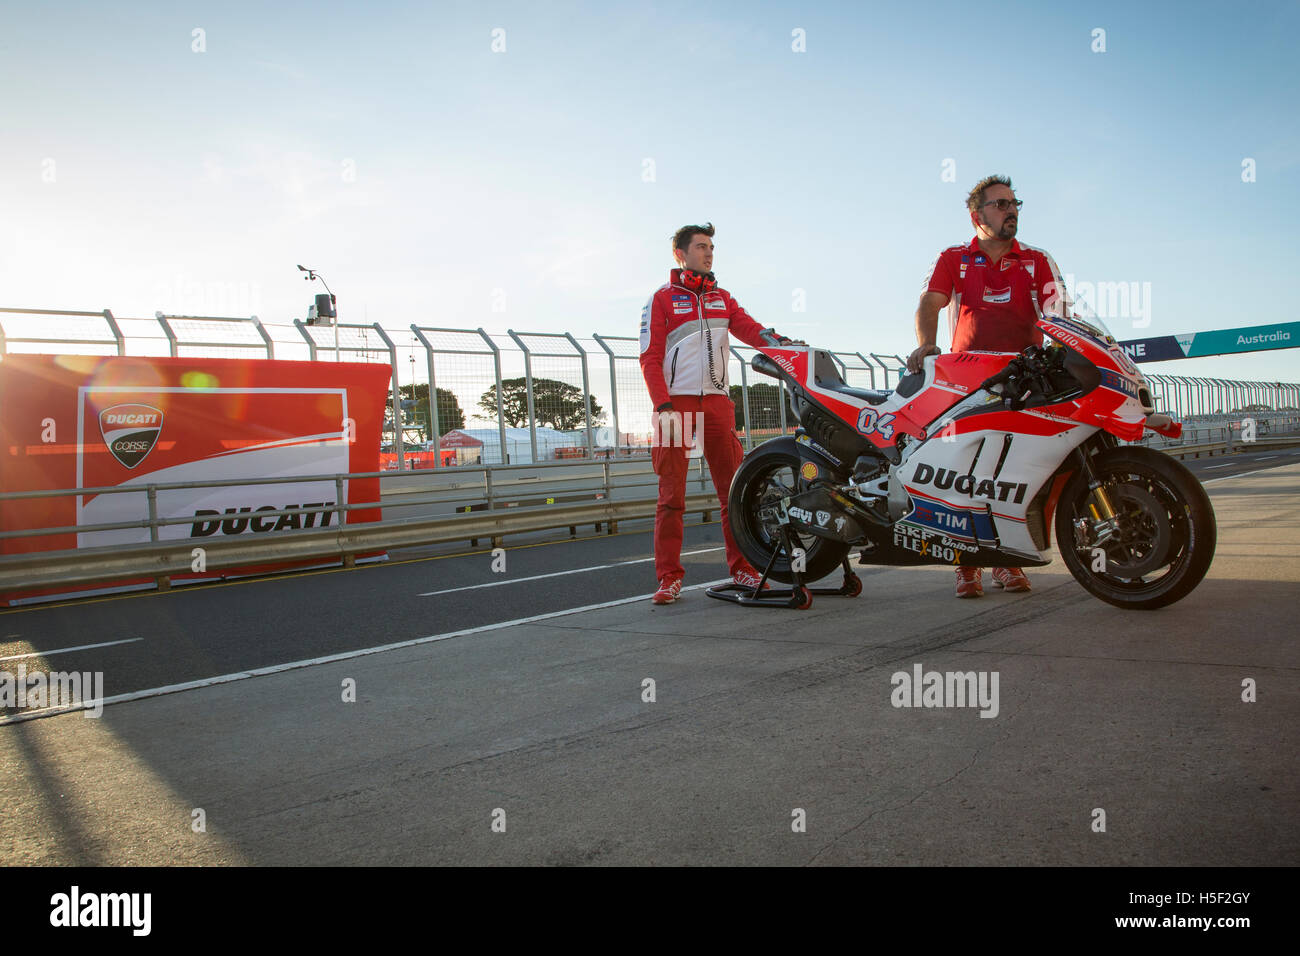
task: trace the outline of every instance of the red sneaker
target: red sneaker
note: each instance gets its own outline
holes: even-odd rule
[[[740,570],[733,575],[733,581],[737,584],[755,591],[762,580],[762,576],[756,571],[751,568]],[[764,582],[762,590],[770,590],[770,584]]]
[[[1031,587],[1028,579],[1020,568],[995,568],[992,572],[993,584],[1012,593],[1030,591]]]
[[[956,569],[956,598],[971,598],[983,596],[982,583],[982,568],[961,566]]]
[[[665,578],[660,584],[659,588],[652,597],[653,604],[664,605],[677,601],[680,595],[682,578]]]

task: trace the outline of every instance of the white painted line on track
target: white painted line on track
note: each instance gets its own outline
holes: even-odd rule
[[[37,657],[44,657],[90,649],[106,647],[141,641],[142,637],[115,641],[43,651],[4,657],[0,657],[0,662]]]
[[[1201,484],[1208,484],[1237,478],[1260,473],[1273,471],[1272,467],[1265,469],[1257,469],[1230,476],[1225,476],[1205,481]]]
[[[435,596],[483,588],[507,585],[566,575],[655,561],[654,557],[636,559],[601,565],[525,577],[495,581],[486,583],[431,592],[421,592],[416,596]],[[724,545],[690,552],[683,552],[682,557],[686,556],[714,552],[724,550]]]
[[[1236,464],[1235,462],[1229,462],[1224,464],[1212,465],[1206,466],[1206,470],[1221,468],[1226,467],[1230,467]]]
[[[1270,455],[1268,456],[1262,456],[1254,460],[1261,461],[1273,459],[1277,458],[1282,456],[1274,455]]]
[[[362,649],[275,665],[188,682],[126,693],[102,699],[102,706],[133,701],[249,679],[401,649],[567,616],[588,611],[647,601],[651,598],[652,593],[573,608]],[[71,705],[0,717],[0,726],[92,709],[101,702],[91,701],[83,705]],[[683,592],[706,588],[733,580],[729,577],[682,588]]]

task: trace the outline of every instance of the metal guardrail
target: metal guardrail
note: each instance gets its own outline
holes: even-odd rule
[[[110,547],[39,552],[0,557],[0,593],[49,586],[92,584],[151,578],[162,588],[169,588],[171,576],[195,573],[196,550],[202,550],[203,569],[208,572],[324,558],[341,559],[345,567],[353,565],[357,556],[398,548],[469,539],[488,538],[498,547],[503,536],[587,524],[606,525],[613,534],[619,521],[653,517],[658,503],[655,498],[489,511],[413,521],[393,521],[353,524],[322,530],[289,531],[250,538],[243,536],[220,540],[181,539]],[[707,521],[718,505],[716,493],[699,493],[686,496],[686,511],[702,511]]]
[[[1300,436],[1281,436],[1244,443],[1238,441],[1235,445],[1230,441],[1209,442],[1200,444],[1165,448],[1153,446],[1175,458],[1198,458],[1203,454],[1212,458],[1215,454],[1228,455],[1253,450],[1267,450],[1291,447],[1300,444]]]
[[[1140,441],[1132,443],[1155,448],[1166,449],[1204,443],[1250,444],[1251,440],[1243,437],[1244,427],[1247,422],[1253,422],[1254,440],[1300,431],[1300,412],[1285,412],[1263,413],[1256,412],[1216,416],[1200,416],[1182,420],[1183,432],[1179,439],[1169,439],[1154,433],[1147,434]]]
[[[323,514],[322,525],[343,526],[345,512],[386,508],[437,507],[449,512],[510,509],[531,498],[589,493],[604,498],[658,484],[648,456],[605,460],[583,460],[522,465],[467,466],[454,469],[372,472],[257,478],[218,479],[192,482],[149,483],[83,488],[48,489],[0,493],[0,502],[102,494],[133,494],[145,496],[140,519],[107,523],[0,531],[0,540],[147,528],[153,541],[159,540],[158,528],[200,521],[196,515],[159,515],[158,497],[161,492],[190,489],[288,484],[332,484],[335,500],[316,509],[281,509],[252,512],[264,520],[289,515]],[[381,487],[380,500],[344,504],[343,482],[377,478]],[[701,458],[688,481],[697,481],[701,491],[712,490],[705,460]],[[542,478],[553,471],[555,478]]]

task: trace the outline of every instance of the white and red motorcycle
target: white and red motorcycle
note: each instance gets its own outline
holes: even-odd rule
[[[788,590],[743,591],[735,586],[710,593],[743,604],[807,608],[814,593],[858,595],[862,584],[847,562],[852,549],[862,548],[859,563],[894,565],[1040,566],[1050,562],[1051,529],[1069,572],[1092,594],[1121,608],[1152,609],[1174,603],[1195,588],[1210,567],[1216,544],[1216,520],[1205,489],[1180,462],[1154,449],[1119,444],[1141,438],[1147,428],[1177,438],[1182,426],[1155,412],[1143,375],[1099,322],[1046,316],[1037,324],[1056,344],[1019,353],[963,352],[925,358],[922,372],[904,376],[894,390],[881,392],[847,386],[829,352],[770,341],[752,360],[753,369],[784,381],[800,425],[795,434],[767,441],[748,454],[734,477],[728,503],[732,531],[746,558],[768,578],[794,585]],[[807,587],[839,567],[845,572],[840,589]]]

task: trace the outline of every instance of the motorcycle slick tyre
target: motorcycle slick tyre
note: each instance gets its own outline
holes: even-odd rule
[[[758,513],[763,506],[797,493],[801,459],[792,439],[778,438],[763,444],[747,456],[733,477],[728,498],[728,512],[733,536],[746,559],[761,572],[772,558],[773,552],[779,552],[769,577],[781,583],[793,583],[790,556],[785,553],[775,521],[763,522]],[[796,537],[805,554],[805,565],[800,574],[809,584],[827,576],[840,566],[850,549],[850,545],[805,533]]]
[[[1149,610],[1166,606],[1183,598],[1201,582],[1213,559],[1217,535],[1216,519],[1207,494],[1195,476],[1176,460],[1160,452],[1142,447],[1118,447],[1103,452],[1090,459],[1094,475],[1102,482],[1121,525],[1114,539],[1098,547],[1078,546],[1073,521],[1088,515],[1089,486],[1084,474],[1077,471],[1064,488],[1056,510],[1055,524],[1058,546],[1067,567],[1078,582],[1093,595],[1120,608]]]

